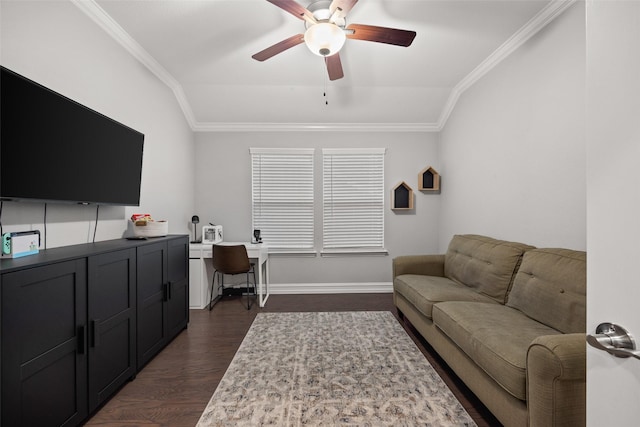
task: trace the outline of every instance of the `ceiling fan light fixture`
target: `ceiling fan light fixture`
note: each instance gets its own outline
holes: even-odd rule
[[[309,27],[304,34],[304,40],[308,48],[316,55],[326,57],[334,54],[340,51],[346,40],[346,36],[343,30],[335,24],[327,22],[320,22]]]

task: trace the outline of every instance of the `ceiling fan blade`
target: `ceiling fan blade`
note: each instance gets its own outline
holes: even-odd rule
[[[253,55],[252,58],[259,61],[263,61],[272,57],[288,49],[304,42],[304,34],[297,34],[271,46]]]
[[[335,54],[327,57],[325,57],[325,61],[330,80],[333,81],[344,77],[344,75],[339,54],[340,53]]]
[[[316,21],[312,13],[307,9],[295,1],[293,0],[267,0],[267,1],[288,12],[302,20],[310,20],[316,23]]]
[[[342,11],[342,15],[345,17],[357,2],[359,0],[333,0],[331,4],[330,5],[329,9],[332,15],[336,10],[337,9],[341,9]]]
[[[404,30],[389,28],[366,25],[358,24],[351,24],[346,27],[347,30],[352,30],[346,32],[346,38],[353,39],[371,41],[375,42],[407,47],[411,45],[416,35],[415,31]]]

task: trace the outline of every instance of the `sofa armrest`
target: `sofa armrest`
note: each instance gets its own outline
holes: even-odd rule
[[[581,426],[586,424],[586,334],[580,333],[543,336],[536,338],[529,347],[527,355],[527,400],[529,415],[529,427],[565,425]]]
[[[393,271],[393,279],[399,275],[408,274],[412,274],[444,277],[444,267],[445,255],[408,255],[394,258],[392,263]]]

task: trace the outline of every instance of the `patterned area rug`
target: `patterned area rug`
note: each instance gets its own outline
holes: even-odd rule
[[[288,426],[411,426],[418,425],[441,426],[476,426],[473,421],[410,338],[391,312],[324,312],[320,313],[259,313],[198,422],[198,426],[252,426],[265,425]]]

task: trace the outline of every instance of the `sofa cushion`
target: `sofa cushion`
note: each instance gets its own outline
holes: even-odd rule
[[[472,289],[444,277],[406,274],[395,277],[394,283],[394,291],[401,295],[413,304],[418,311],[428,318],[432,319],[432,310],[433,304],[444,301],[477,301],[495,303],[494,301],[487,297],[476,292]]]
[[[445,258],[445,276],[462,284],[468,286],[500,303],[504,304],[512,283],[521,261],[524,252],[535,247],[520,243],[503,241],[479,235],[455,235],[450,242]]]
[[[586,252],[566,249],[535,249],[525,254],[508,299],[507,305],[521,311],[530,317],[546,325],[565,333],[572,333],[585,332],[586,328]]]
[[[526,359],[528,347],[535,338],[546,335],[556,335],[561,333],[533,320],[517,310],[502,304],[469,302],[442,302],[433,306],[433,323],[459,347],[481,368],[509,393],[520,400],[526,400]]]

